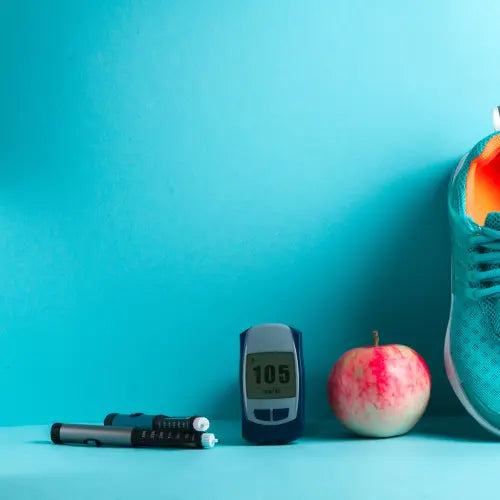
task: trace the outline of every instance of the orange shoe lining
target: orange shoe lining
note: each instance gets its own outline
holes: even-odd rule
[[[500,212],[500,134],[490,139],[481,154],[471,162],[466,181],[466,213],[478,224],[483,226],[487,215],[491,212]]]

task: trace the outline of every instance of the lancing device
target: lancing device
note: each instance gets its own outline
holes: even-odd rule
[[[147,429],[162,430],[167,429],[172,430],[195,431],[204,432],[208,430],[210,423],[208,419],[200,416],[182,417],[170,417],[163,415],[146,415],[142,413],[125,414],[111,413],[106,416],[104,420],[104,425],[120,427],[137,427]]]
[[[213,448],[218,441],[212,433],[189,432],[178,430],[157,430],[128,427],[120,427],[89,425],[82,425],[55,423],[51,429],[51,440],[56,444],[78,444],[90,446],[117,446],[122,447],[195,448],[202,449]]]

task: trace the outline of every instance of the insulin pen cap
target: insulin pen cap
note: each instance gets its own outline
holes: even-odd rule
[[[216,439],[214,434],[212,433],[203,433],[201,436],[201,444],[203,448],[213,448],[216,443],[218,443],[218,439]]]
[[[193,421],[193,429],[197,431],[203,432],[207,430],[208,430],[210,424],[208,419],[204,417],[196,417]]]

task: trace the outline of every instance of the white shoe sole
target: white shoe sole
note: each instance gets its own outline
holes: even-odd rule
[[[445,339],[444,350],[444,359],[446,372],[451,385],[456,395],[469,414],[483,427],[490,432],[500,437],[500,430],[492,425],[478,413],[470,402],[464,391],[460,380],[455,369],[451,355],[450,344],[450,336],[451,310]]]

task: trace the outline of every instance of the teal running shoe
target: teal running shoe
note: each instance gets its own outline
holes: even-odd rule
[[[451,179],[448,199],[452,238],[452,302],[445,344],[445,363],[447,375],[458,398],[470,414],[485,428],[495,434],[500,435],[500,132],[496,132],[475,145],[473,149],[462,158]]]

